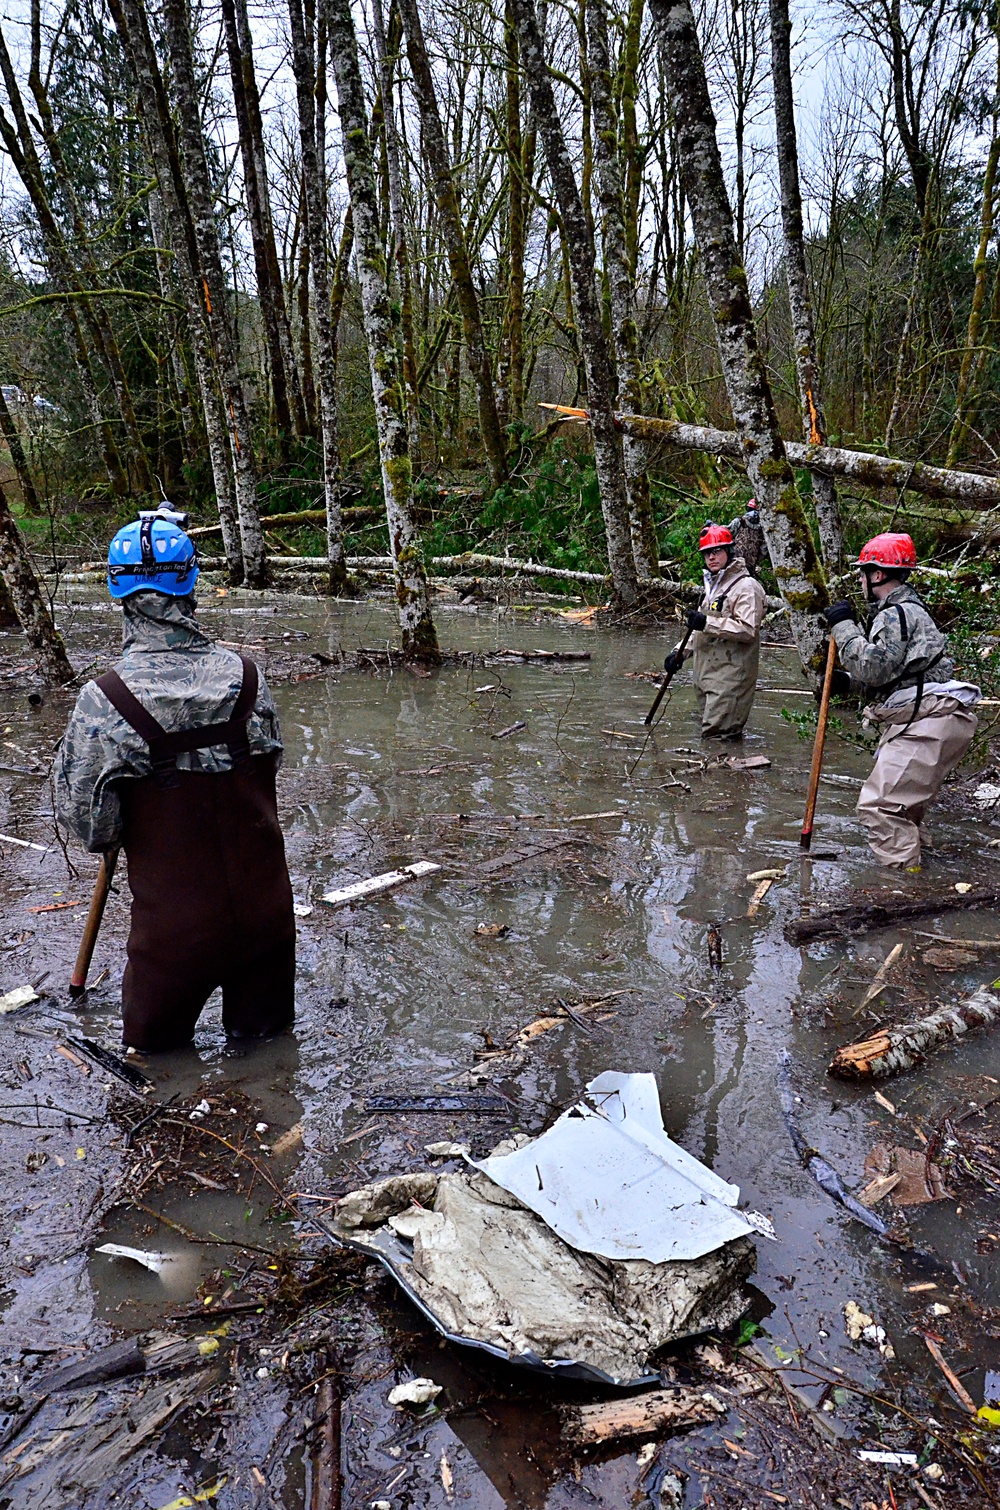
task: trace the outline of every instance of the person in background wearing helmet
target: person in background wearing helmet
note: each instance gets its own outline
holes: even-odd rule
[[[665,659],[664,670],[675,674],[688,656],[693,657],[693,681],[699,697],[702,738],[740,739],[754,701],[759,663],[759,635],[765,609],[765,591],[750,573],[742,557],[735,554],[731,530],[710,522],[702,529],[698,544],[704,564],[704,593],[700,609],[688,611],[686,625],[692,633],[684,650],[678,645]]]
[[[943,783],[968,751],[979,722],[973,710],[981,695],[978,686],[953,680],[953,664],[946,654],[948,643],[907,578],[917,563],[915,547],[909,534],[887,533],[875,537],[863,547],[858,560],[864,597],[873,609],[867,633],[857,624],[853,607],[846,599],[832,605],[823,615],[835,639],[843,668],[873,701],[864,711],[865,721],[882,729],[873,769],[860,794],[857,810],[873,851],[881,864],[915,871],[920,867],[921,845],[930,843],[922,821]]]
[[[131,922],[122,992],[124,1044],[158,1052],[186,1045],[208,996],[220,986],[226,1034],[240,1039],[266,1036],[291,1024],[294,1014],[295,930],[292,895],[276,807],[275,780],[282,744],[275,707],[255,663],[214,644],[197,624],[194,588],[199,572],[193,543],[182,527],[187,518],[166,505],[118,531],[109,548],[108,587],[123,612],[123,654],[113,671],[83,686],[60,747],[55,770],[56,814],[92,853],[124,848],[132,897]]]

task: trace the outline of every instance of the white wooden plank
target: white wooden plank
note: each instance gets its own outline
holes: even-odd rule
[[[434,862],[418,861],[401,869],[388,872],[332,891],[323,895],[320,900],[326,905],[334,908],[365,900],[370,897],[390,891],[413,880],[438,872],[442,867]]]

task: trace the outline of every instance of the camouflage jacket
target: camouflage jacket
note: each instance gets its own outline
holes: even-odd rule
[[[196,624],[194,596],[177,599],[150,590],[123,599],[123,656],[114,667],[130,689],[168,732],[227,720],[242,686],[242,668],[238,655],[215,645]],[[148,747],[91,680],[82,689],[57,754],[54,775],[57,817],[93,853],[116,846],[121,835],[121,814],[116,782],[149,776],[152,771]],[[282,744],[277,715],[269,689],[261,675],[255,709],[247,724],[252,755],[282,751]],[[226,745],[180,754],[176,759],[179,769],[215,773],[229,770],[232,762]]]
[[[880,701],[898,689],[916,686],[925,672],[927,682],[946,683],[952,679],[953,663],[945,653],[947,638],[936,626],[915,590],[904,583],[893,588],[874,615],[867,633],[854,621],[842,621],[832,629],[843,667],[868,695],[878,694]]]

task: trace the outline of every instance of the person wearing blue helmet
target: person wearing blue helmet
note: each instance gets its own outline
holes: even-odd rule
[[[253,661],[212,642],[197,622],[194,588],[199,572],[195,545],[185,530],[186,516],[164,505],[120,529],[109,546],[107,587],[123,612],[123,655],[113,669],[83,687],[58,752],[55,773],[57,815],[91,853],[123,849],[132,897],[128,957],[122,985],[124,1043],[153,1053],[190,1043],[201,1011],[213,991],[221,986],[223,1026],[232,1037],[262,1037],[286,1027],[294,1018],[295,934],[292,895],[276,808],[275,780],[283,746],[276,711],[264,678]]]

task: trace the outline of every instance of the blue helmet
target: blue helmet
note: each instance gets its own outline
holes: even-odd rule
[[[121,599],[140,591],[153,590],[172,596],[181,597],[191,593],[199,573],[195,545],[182,527],[187,524],[187,515],[173,510],[167,503],[156,510],[140,512],[138,519],[119,530],[110,544],[108,558],[108,587],[112,598]]]

